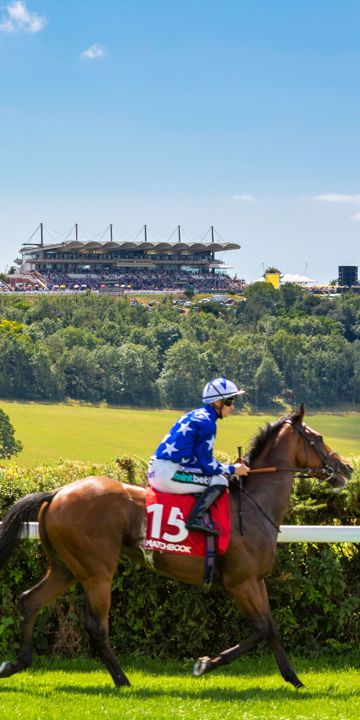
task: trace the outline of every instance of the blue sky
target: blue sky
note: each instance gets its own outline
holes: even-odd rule
[[[183,239],[192,240],[213,224],[224,240],[238,242],[242,250],[223,256],[239,275],[251,281],[261,275],[264,266],[276,265],[285,272],[304,273],[321,282],[336,277],[339,264],[359,265],[360,201],[360,92],[360,3],[356,0],[217,0],[72,0],[33,0],[6,2],[0,8],[0,269],[10,264],[41,220],[45,223],[45,241],[62,240],[76,221],[84,238],[92,239],[113,222],[115,240],[135,236],[145,222],[150,226],[150,239],[167,238],[178,224],[184,227]]]

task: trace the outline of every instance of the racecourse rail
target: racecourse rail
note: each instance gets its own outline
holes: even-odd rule
[[[360,543],[360,526],[329,526],[307,525],[302,526],[298,525],[282,525],[277,540],[280,543],[304,542],[317,543]],[[39,539],[39,531],[37,522],[31,522],[27,523],[23,523],[19,535],[21,539],[35,540]],[[0,531],[2,524],[0,521]]]

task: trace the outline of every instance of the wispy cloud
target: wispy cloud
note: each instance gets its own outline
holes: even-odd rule
[[[253,202],[257,200],[258,199],[254,196],[250,194],[247,194],[243,193],[245,194],[234,195],[232,199],[236,201],[251,202]]]
[[[313,199],[321,202],[334,203],[343,203],[356,204],[360,204],[360,194],[343,194],[329,193],[327,194],[323,194],[314,196]]]
[[[81,58],[84,59],[90,60],[102,58],[106,55],[106,51],[105,48],[97,43],[95,43],[81,53]]]
[[[356,212],[358,213],[355,213],[352,217],[353,220],[356,221],[360,221],[360,212]]]
[[[15,0],[5,7],[5,13],[1,18],[0,27],[0,32],[9,33],[16,33],[20,32],[35,33],[42,31],[47,24],[47,20],[45,16],[41,16],[36,13],[31,11],[26,7],[26,3],[22,0]]]

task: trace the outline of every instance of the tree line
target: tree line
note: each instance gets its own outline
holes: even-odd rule
[[[79,296],[0,296],[0,397],[7,399],[104,401],[119,405],[184,408],[199,404],[202,386],[213,376],[226,375],[245,389],[244,403],[253,408],[263,408],[277,401],[293,403],[303,401],[315,407],[327,407],[342,403],[357,403],[360,398],[360,296],[350,293],[334,298],[317,296],[290,284],[277,290],[267,283],[256,283],[247,288],[243,296],[228,307],[211,302],[205,304],[195,303],[185,312],[168,296],[152,307],[139,303],[135,305],[124,299],[85,293]]]

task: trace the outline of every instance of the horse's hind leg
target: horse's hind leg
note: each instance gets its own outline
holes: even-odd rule
[[[82,582],[86,594],[87,602],[85,618],[85,625],[95,650],[105,665],[111,675],[116,686],[131,684],[122,670],[110,645],[109,638],[108,618],[111,601],[111,589],[112,577],[107,577],[103,579],[97,577]]]
[[[48,604],[53,600],[64,593],[74,582],[74,577],[65,566],[55,563],[50,566],[45,577],[35,586],[29,590],[25,591],[21,596],[22,633],[19,654],[14,662],[5,661],[0,666],[0,678],[8,677],[30,666],[32,661],[32,640],[34,623],[39,612]]]
[[[229,589],[242,613],[250,620],[254,627],[255,631],[252,635],[241,643],[221,653],[215,658],[199,658],[194,668],[194,675],[201,675],[223,665],[228,664],[247,652],[262,641],[267,641],[274,654],[283,678],[298,688],[304,686],[292,668],[281,642],[280,637],[271,613],[265,582],[254,578],[250,581],[243,583],[239,587]]]

